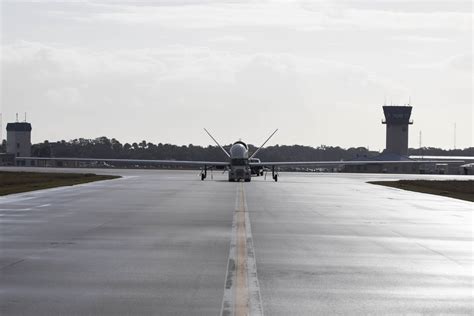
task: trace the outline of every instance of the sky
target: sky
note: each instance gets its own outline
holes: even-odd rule
[[[106,136],[124,142],[139,142],[208,145],[213,142],[202,129],[207,127],[221,143],[228,144],[239,139],[258,146],[277,127],[278,132],[268,144],[355,147],[361,146],[380,151],[385,147],[385,128],[381,106],[411,104],[413,108],[409,145],[416,148],[423,146],[450,148],[473,147],[473,60],[472,2],[459,0],[443,1],[326,0],[314,1],[209,1],[175,0],[143,1],[14,1],[0,0],[1,68],[0,110],[3,116],[3,138],[6,123],[14,121],[16,112],[23,121],[25,112],[33,127],[32,142],[37,142]]]

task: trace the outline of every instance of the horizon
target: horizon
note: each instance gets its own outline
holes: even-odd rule
[[[215,143],[203,144],[205,145],[191,143],[185,144],[181,144],[162,142],[154,142],[143,139],[139,141],[124,142],[114,137],[102,136],[97,137],[88,138],[82,137],[76,137],[71,139],[49,140],[45,140],[37,142],[32,141],[32,145],[37,145],[42,144],[46,141],[50,143],[59,143],[63,141],[70,142],[81,139],[88,140],[96,140],[104,137],[110,140],[114,139],[118,141],[121,145],[127,144],[132,145],[135,143],[139,144],[145,140],[147,144],[150,143],[157,145],[161,144],[164,145],[168,145],[180,147],[184,146],[188,147],[191,145],[197,147],[207,148],[208,147],[218,147]],[[325,147],[334,148],[340,148],[344,150],[354,149],[358,149],[363,148],[370,152],[382,152],[386,149],[384,148],[380,150],[376,149],[372,149],[366,146],[351,146],[347,147],[336,145],[323,144],[315,146],[300,144],[282,144],[277,142],[271,145],[265,146],[262,149],[279,146],[281,147],[284,146],[290,147],[295,146],[307,147],[315,149],[320,149]],[[411,150],[430,149],[434,149],[446,151],[454,151],[458,150],[462,151],[467,150],[474,148],[474,147],[452,148],[433,147],[431,146],[413,147],[409,146],[408,149]],[[236,141],[241,140],[239,139],[229,143],[221,143],[223,147],[230,147]],[[248,146],[259,148],[261,144],[255,145],[257,144],[248,143],[243,140]],[[6,138],[1,141],[6,143]]]

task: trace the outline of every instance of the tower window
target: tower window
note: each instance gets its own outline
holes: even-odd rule
[[[17,148],[20,148],[20,143],[17,143]]]

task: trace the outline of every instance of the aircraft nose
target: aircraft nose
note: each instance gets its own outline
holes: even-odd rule
[[[248,157],[248,152],[247,148],[243,145],[239,143],[237,143],[233,145],[230,150],[231,154],[231,157],[235,159],[247,159]]]

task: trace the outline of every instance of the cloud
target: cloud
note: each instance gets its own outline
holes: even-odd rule
[[[409,11],[395,10],[390,6],[386,8],[375,3],[371,5],[356,5],[346,1],[319,1],[315,2],[301,1],[231,1],[227,2],[203,1],[179,1],[175,3],[170,1],[142,2],[138,5],[127,1],[99,2],[82,3],[88,10],[61,10],[51,10],[50,14],[79,22],[100,22],[124,24],[152,25],[169,28],[182,29],[236,27],[267,27],[286,28],[304,31],[313,31],[327,29],[351,29],[355,28],[363,30],[377,29],[396,30],[422,29],[431,30],[449,29],[454,30],[470,30],[472,19],[468,4],[464,4],[466,11],[441,11],[421,10]],[[409,8],[411,4],[407,3],[400,8]]]
[[[390,39],[397,41],[413,43],[417,43],[430,44],[428,43],[436,44],[440,44],[444,45],[448,43],[453,41],[452,39],[444,37],[427,36],[415,35],[404,35],[402,36],[394,36]]]
[[[472,76],[472,64],[474,56],[474,54],[473,53],[470,53],[466,54],[462,54],[454,56],[450,58],[445,62],[448,66],[453,68],[454,69],[462,71],[469,72],[470,72]]]
[[[227,35],[225,36],[215,37],[208,40],[210,43],[225,44],[241,44],[241,43],[246,41],[245,37],[241,36],[237,36]]]
[[[359,0],[338,0],[316,1],[312,1],[300,1],[309,7],[319,11],[323,7],[335,9],[346,8],[361,10],[375,10],[379,11],[415,13],[420,12],[428,13],[439,12],[458,12],[462,13],[469,12],[472,7],[472,2],[469,0],[434,1],[422,0]]]
[[[205,47],[170,46],[163,48],[111,50],[97,50],[81,48],[66,48],[34,42],[19,41],[2,47],[2,64],[9,75],[14,76],[13,68],[29,72],[29,78],[40,81],[56,80],[66,84],[68,76],[71,80],[89,80],[96,76],[128,77],[131,82],[139,83],[138,78],[151,78],[158,80],[194,79],[199,80],[234,80],[236,73],[252,69],[256,74],[270,70],[280,76],[288,76],[292,74],[298,74],[304,76],[319,75],[326,76],[331,73],[367,73],[361,67],[335,61],[305,57],[287,53],[233,53],[223,50],[215,50]]]
[[[311,121],[316,117],[318,134],[330,139],[331,127],[327,126],[327,101],[331,100],[334,106],[349,111],[361,111],[353,100],[367,100],[372,94],[399,89],[394,85],[361,67],[328,60],[320,60],[288,54],[248,53],[237,54],[205,48],[171,47],[160,49],[117,50],[109,51],[65,48],[37,43],[22,41],[2,47],[2,75],[8,79],[2,86],[2,102],[7,105],[11,104],[37,114],[36,120],[47,125],[47,114],[65,118],[59,124],[66,124],[63,128],[78,137],[74,130],[83,130],[79,123],[85,120],[89,122],[87,131],[96,136],[116,124],[100,124],[101,119],[106,118],[120,125],[128,126],[137,132],[120,131],[116,137],[129,140],[131,136],[159,132],[165,139],[172,136],[181,125],[197,129],[201,128],[202,122],[194,119],[204,115],[226,118],[231,112],[233,121],[246,121],[250,116],[254,122],[266,123],[270,114],[274,124],[285,124],[289,108],[294,108],[305,124],[312,125]],[[227,126],[228,120],[218,120],[216,125],[232,134],[241,133],[239,125]],[[42,131],[52,139],[58,128]]]
[[[425,70],[436,70],[440,71],[453,70],[472,75],[472,62],[474,55],[471,51],[470,53],[458,54],[443,59],[435,62],[429,63],[414,64],[408,67],[412,69]]]

